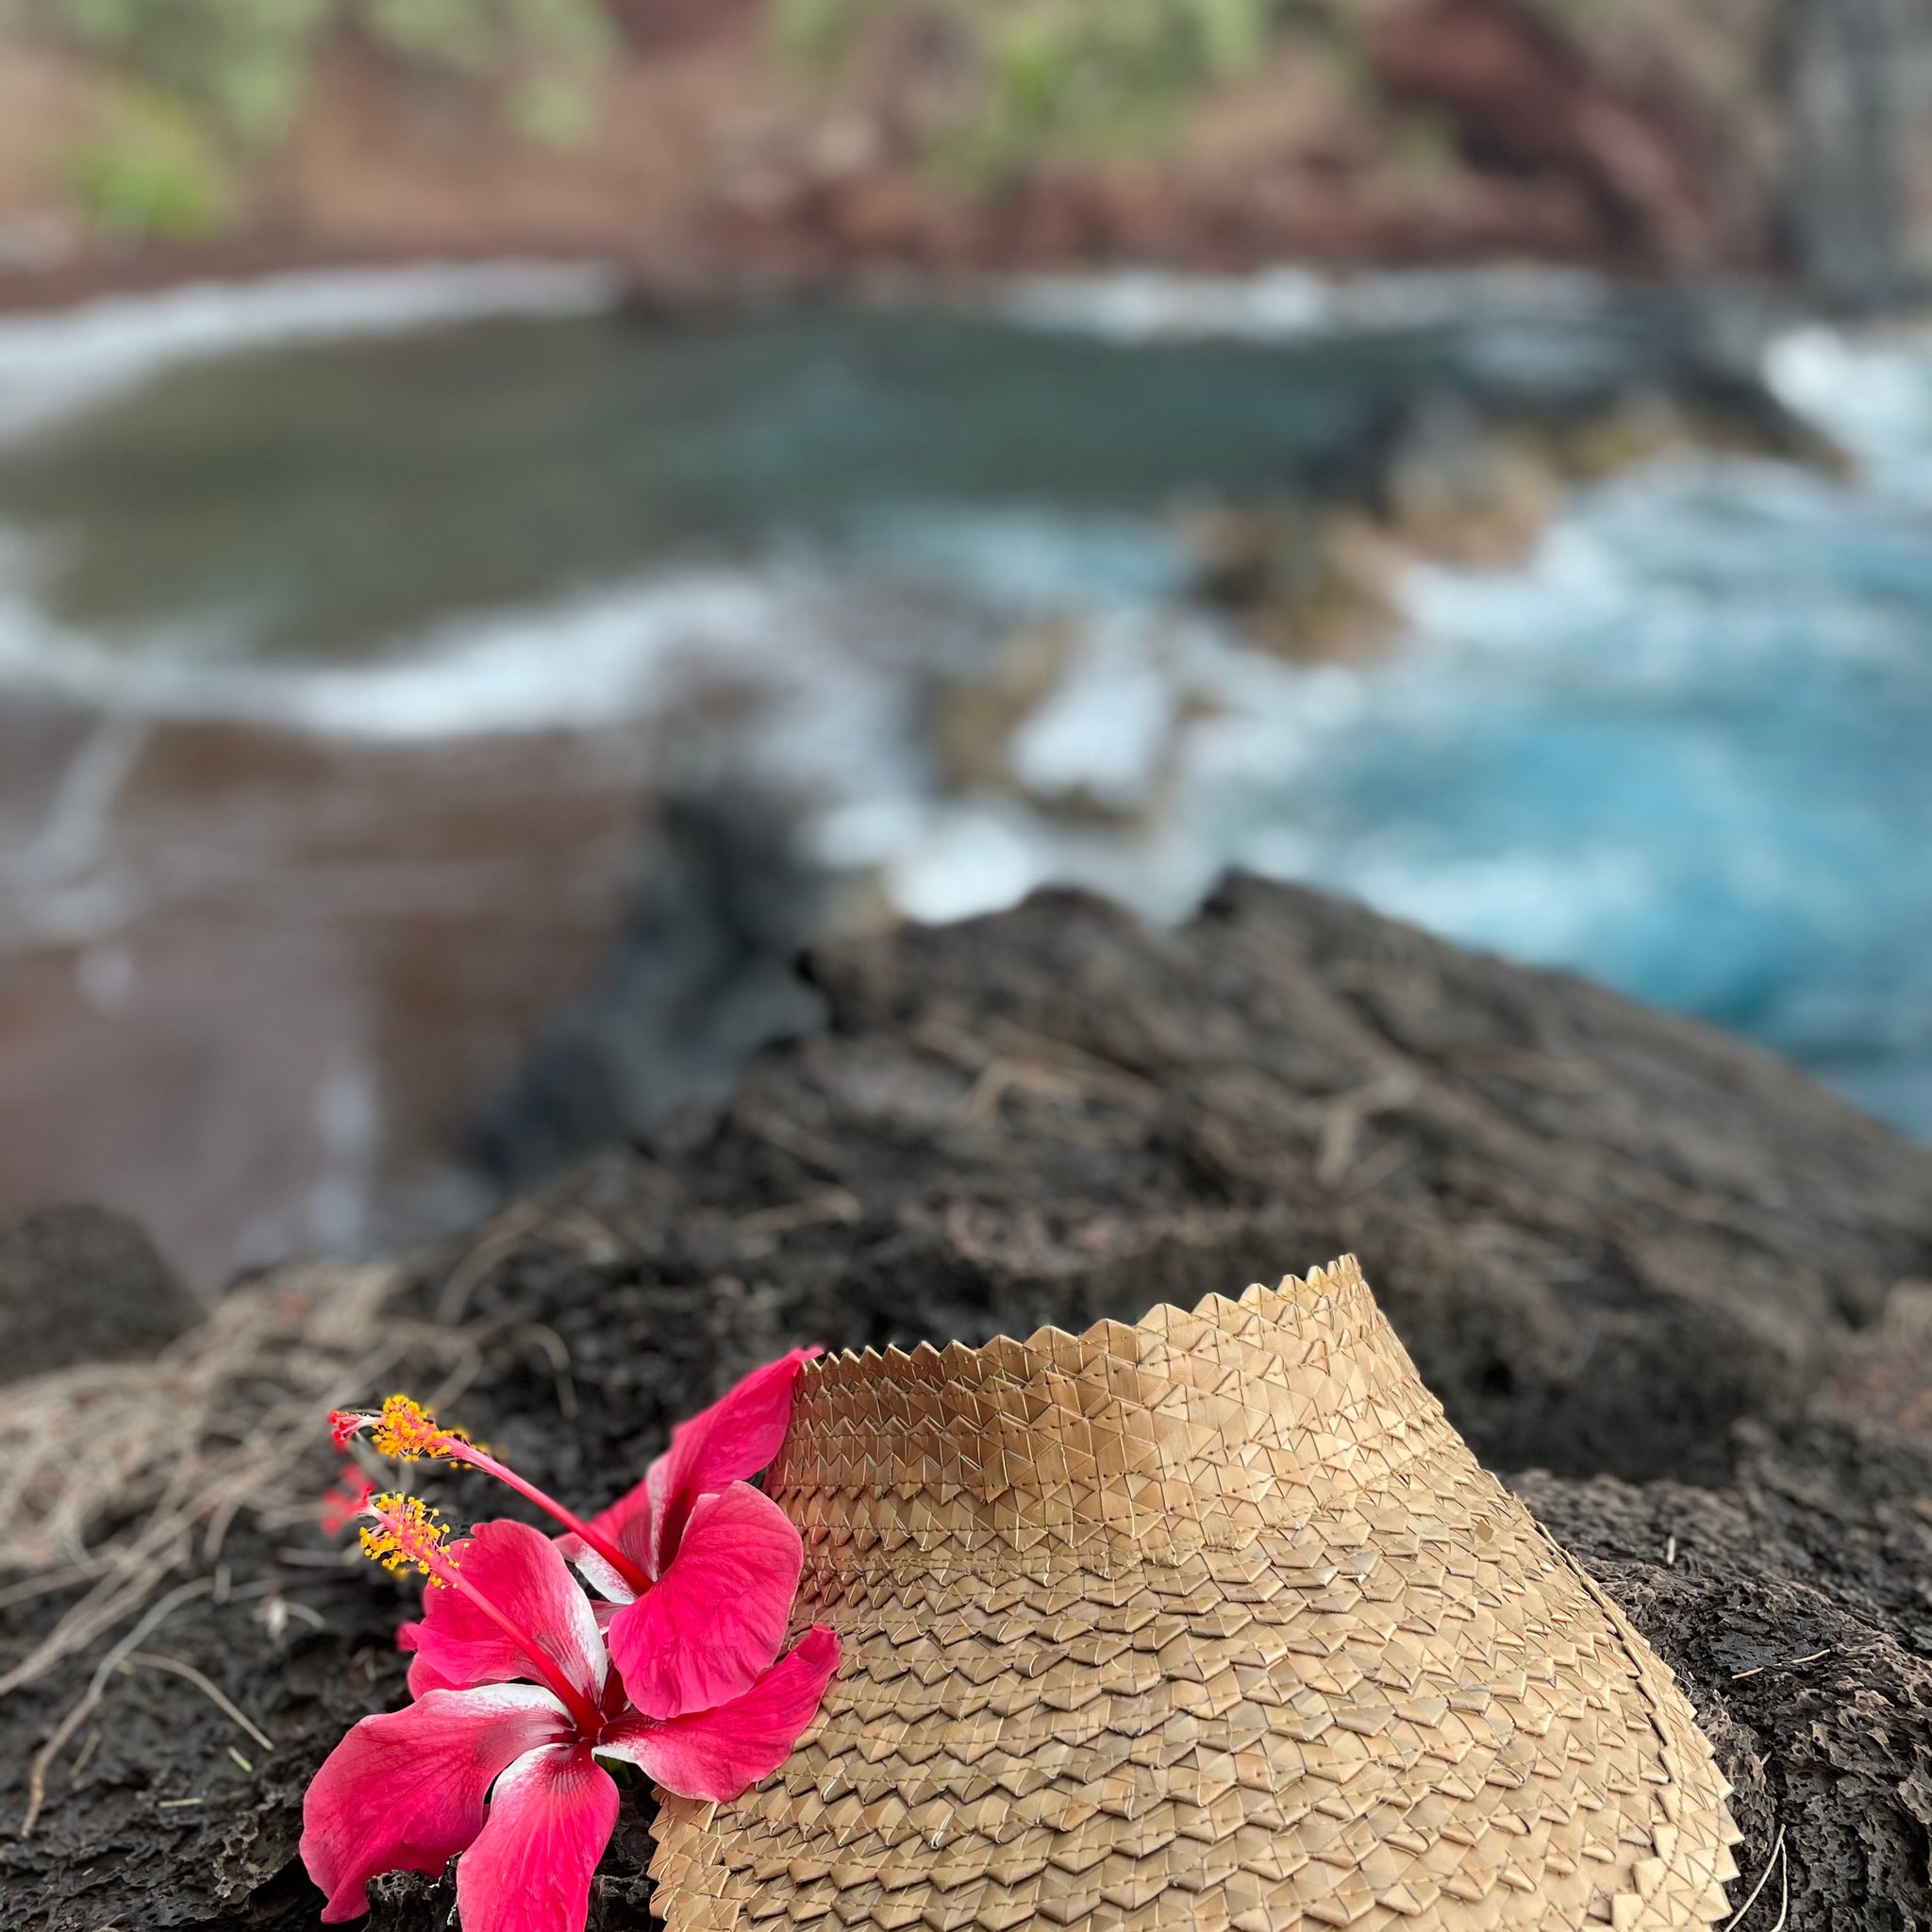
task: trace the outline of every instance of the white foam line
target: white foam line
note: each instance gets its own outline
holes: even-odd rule
[[[621,299],[622,280],[615,269],[606,264],[507,260],[294,273],[242,282],[204,281],[153,293],[101,298],[65,310],[0,319],[0,440],[18,439],[138,386],[169,367],[242,351],[403,333],[465,321],[506,316],[557,317],[605,311]]]
[[[821,587],[808,573],[693,572],[644,577],[550,604],[454,620],[430,627],[374,663],[286,665],[196,661],[135,645],[121,648],[52,622],[23,595],[0,597],[0,677],[151,719],[224,718],[368,740],[407,741],[594,726],[655,714],[695,676],[747,676],[782,690],[797,687],[808,644],[817,641],[811,613]]]
[[[1932,504],[1932,340],[1910,335],[1861,334],[1815,324],[1791,329],[1774,341],[1764,358],[1765,378],[1781,400],[1851,452],[1881,492],[1922,508]]]
[[[1243,275],[1211,276],[1154,270],[1024,278],[991,294],[991,308],[1008,321],[1042,328],[1086,333],[1123,343],[1164,340],[1224,340],[1266,342],[1295,341],[1321,334],[1438,325],[1467,321],[1474,315],[1531,312],[1541,315],[1589,314],[1605,300],[1606,284],[1587,272],[1524,266],[1459,271],[1410,271],[1341,277],[1294,265],[1282,265]]]
[[[148,739],[147,724],[120,712],[108,712],[80,746],[57,788],[42,833],[7,869],[38,885],[83,875],[100,856],[111,814]]]

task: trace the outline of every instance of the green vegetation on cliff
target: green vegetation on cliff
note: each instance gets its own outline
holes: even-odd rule
[[[1177,112],[1196,89],[1239,78],[1262,64],[1279,33],[1296,27],[1314,38],[1346,73],[1352,62],[1357,0],[771,0],[779,44],[796,56],[830,65],[851,60],[870,42],[894,37],[928,49],[928,66],[949,69],[953,80],[932,118],[934,156],[951,171],[977,182],[1016,173],[1038,161],[1155,144],[1172,131]]]
[[[238,177],[250,160],[275,149],[293,127],[325,49],[341,37],[355,36],[409,65],[493,88],[513,123],[535,140],[567,141],[584,126],[582,85],[616,42],[603,0],[0,0],[0,21],[9,20],[99,64],[110,76],[99,125],[76,146],[72,164],[76,194],[96,229],[111,234],[187,241],[221,227],[238,199]]]
[[[1363,0],[767,0],[774,41],[788,55],[834,65],[883,35],[939,47],[950,78],[941,114],[940,156],[974,176],[1000,175],[1041,158],[1158,141],[1194,89],[1252,71],[1284,27],[1302,27],[1332,44],[1344,59]],[[502,89],[512,115],[539,139],[569,131],[559,91],[589,76],[618,43],[608,0],[0,0],[0,11],[119,72],[130,88],[156,95],[214,142],[243,152],[269,149],[292,126],[324,48],[352,34],[410,64]]]

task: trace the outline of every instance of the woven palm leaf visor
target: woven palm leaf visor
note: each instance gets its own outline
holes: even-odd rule
[[[817,1724],[782,1771],[729,1807],[667,1800],[657,1825],[656,1904],[674,1932],[747,1927],[1009,1932],[1023,1926],[1286,1932],[1294,1927],[1701,1927],[1724,1916],[1734,1841],[1724,1781],[1674,1679],[1619,1611],[1476,1462],[1419,1378],[1351,1259],[1300,1280],[1073,1335],[834,1359],[806,1373],[771,1491],[804,1532],[807,1557],[797,1619],[833,1624],[845,1652]]]

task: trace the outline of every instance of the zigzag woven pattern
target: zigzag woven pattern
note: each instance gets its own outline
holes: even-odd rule
[[[1724,1916],[1736,1833],[1724,1806],[1728,1789],[1669,1673],[1610,1603],[1474,1460],[1421,1382],[1350,1258],[1307,1278],[1074,1335],[838,1358],[807,1372],[771,1491],[805,1534],[807,1559],[797,1621],[833,1624],[846,1649],[816,1725],[782,1771],[728,1807],[665,1800],[657,1824],[656,1905],[673,1932],[817,1924],[863,1932],[1008,1932],[1039,1924],[1107,1932],[1292,1932],[1292,1928],[1702,1927]]]

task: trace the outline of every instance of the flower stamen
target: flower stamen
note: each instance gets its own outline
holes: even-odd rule
[[[412,1461],[424,1457],[435,1458],[456,1457],[467,1450],[480,1450],[460,1428],[441,1426],[421,1405],[398,1393],[386,1400],[372,1433],[372,1445],[386,1458]]]
[[[408,1461],[462,1457],[465,1452],[481,1453],[481,1445],[474,1444],[464,1429],[441,1426],[419,1403],[398,1392],[386,1399],[379,1411],[334,1411],[330,1417],[331,1436],[340,1450],[360,1434],[368,1432],[373,1448],[387,1459]]]
[[[635,1595],[641,1596],[652,1588],[653,1578],[610,1540],[471,1440],[465,1430],[441,1425],[425,1408],[403,1394],[389,1396],[378,1412],[337,1411],[330,1416],[331,1436],[341,1449],[367,1430],[373,1446],[383,1456],[394,1460],[448,1459],[494,1476],[548,1514],[599,1556],[625,1580]]]
[[[394,1492],[370,1495],[364,1512],[372,1519],[360,1529],[360,1541],[365,1554],[394,1574],[413,1568],[428,1579],[432,1587],[449,1587],[457,1570],[447,1552],[449,1529],[422,1498]]]

